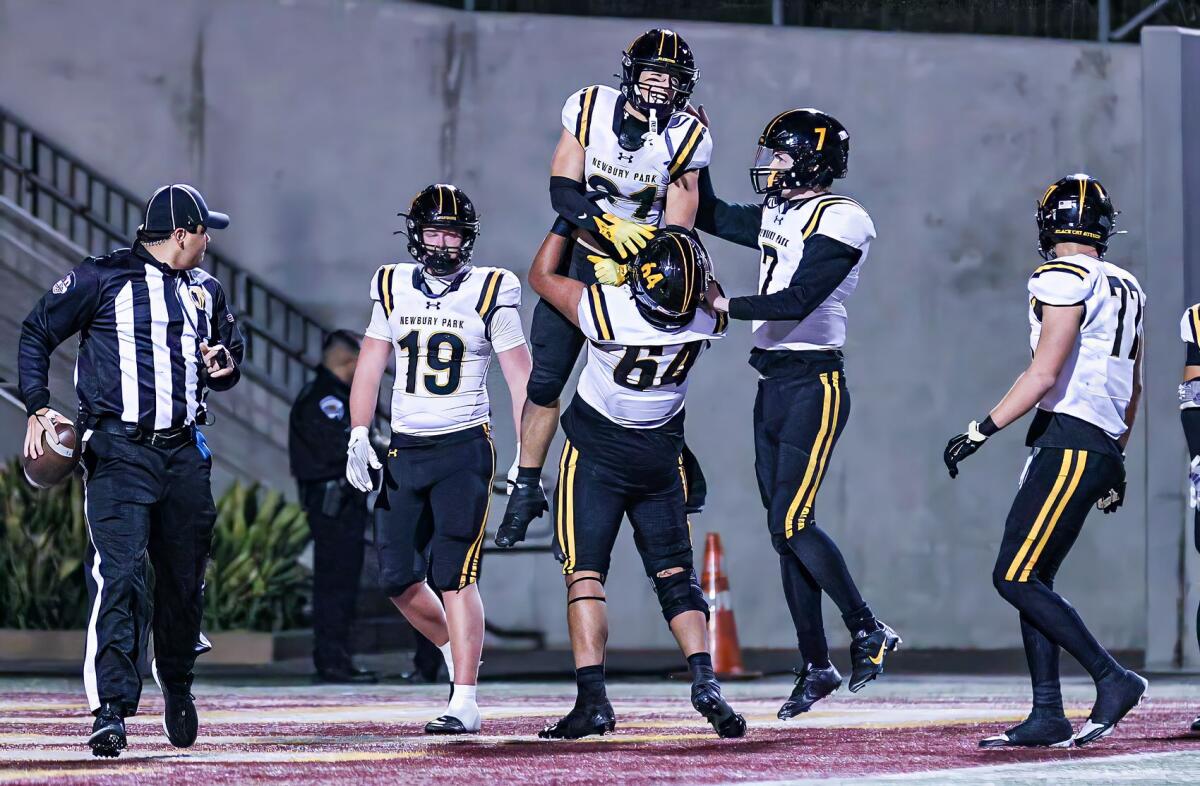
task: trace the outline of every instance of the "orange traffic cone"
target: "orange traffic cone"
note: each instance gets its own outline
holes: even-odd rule
[[[708,626],[708,635],[714,670],[720,678],[749,676],[744,667],[731,602],[729,581],[724,568],[724,555],[719,533],[709,532],[706,536],[704,564],[701,585],[710,607]]]

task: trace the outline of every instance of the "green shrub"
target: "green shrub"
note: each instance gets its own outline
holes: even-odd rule
[[[296,562],[310,535],[301,507],[283,501],[280,493],[234,483],[217,502],[217,517],[211,558],[206,577],[205,631],[240,629],[275,631],[299,627],[309,591],[309,573]],[[0,628],[55,630],[86,628],[89,610],[83,567],[88,540],[83,511],[83,488],[78,475],[50,490],[36,491],[25,481],[19,458],[0,468]]]
[[[275,631],[298,627],[302,624],[302,611],[309,593],[309,575],[296,560],[309,539],[309,530],[302,509],[294,503],[284,503],[280,494],[274,491],[262,492],[258,485],[246,487],[236,482],[217,503],[218,515],[206,585],[205,629],[213,631],[240,629]]]
[[[0,466],[0,515],[4,519],[0,532],[0,628],[62,630],[86,627],[89,609],[82,567],[88,540],[83,513],[83,492],[81,479],[76,475],[53,489],[41,491],[33,489],[25,480],[19,458]]]

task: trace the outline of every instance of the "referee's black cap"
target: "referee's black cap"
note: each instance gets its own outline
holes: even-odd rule
[[[229,225],[230,220],[227,214],[209,210],[203,196],[192,186],[185,184],[174,184],[158,188],[148,202],[145,210],[144,221],[140,229],[147,232],[171,232],[180,227],[193,232],[198,225],[202,225],[209,229],[223,229]]]

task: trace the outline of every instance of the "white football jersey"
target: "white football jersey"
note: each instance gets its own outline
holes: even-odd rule
[[[586,190],[608,194],[597,202],[601,209],[637,223],[658,226],[662,219],[668,184],[686,172],[706,167],[711,159],[712,145],[710,133],[697,119],[683,112],[675,112],[658,134],[646,134],[640,148],[632,152],[620,146],[618,133],[624,113],[625,98],[617,89],[597,84],[579,91],[568,98],[562,110],[562,122],[565,129],[573,134],[585,151],[584,181]]]
[[[499,268],[471,266],[448,287],[441,281],[428,282],[418,264],[404,263],[379,267],[372,279],[373,316],[365,335],[394,344],[396,371],[391,410],[391,425],[393,432],[429,436],[452,432],[488,422],[491,412],[485,380],[493,352],[503,352],[525,343],[518,311],[521,299],[521,284],[513,272]]]
[[[1196,304],[1186,310],[1180,322],[1180,337],[1186,343],[1200,345],[1200,304]]]
[[[1079,338],[1054,386],[1037,405],[1039,409],[1070,415],[1097,426],[1115,440],[1126,431],[1125,414],[1133,389],[1136,359],[1142,343],[1145,294],[1134,276],[1118,266],[1084,254],[1051,259],[1037,268],[1029,280],[1030,348],[1035,351],[1040,338],[1042,305],[1082,305],[1084,309]]]
[[[724,337],[728,321],[724,313],[714,317],[699,308],[690,324],[673,331],[657,327],[641,315],[627,286],[609,287],[596,284],[586,289],[578,307],[578,319],[581,330],[588,340],[587,359],[577,387],[577,394],[590,406],[618,425],[629,428],[653,428],[666,423],[683,408],[690,369],[711,340]]]
[[[862,206],[848,197],[829,194],[801,200],[771,200],[763,207],[759,239],[761,252],[758,294],[770,294],[788,288],[803,258],[805,240],[815,234],[825,235],[862,251],[857,263],[833,293],[803,320],[752,321],[756,348],[768,350],[824,350],[842,348],[846,336],[847,314],[844,302],[856,289],[860,270],[867,259],[870,243],[876,233],[872,220]]]

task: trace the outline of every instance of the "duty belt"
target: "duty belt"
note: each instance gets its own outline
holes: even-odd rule
[[[130,424],[113,417],[102,417],[91,424],[89,428],[106,433],[124,437],[133,442],[161,449],[171,449],[195,442],[195,426],[189,425],[173,429],[151,430],[136,424]]]

